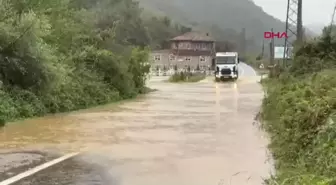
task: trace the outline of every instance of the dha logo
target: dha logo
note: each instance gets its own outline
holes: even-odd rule
[[[279,39],[284,38],[288,38],[287,33],[285,32],[276,32],[278,33],[272,32],[264,32],[264,38],[267,39],[271,39],[275,38],[275,37]]]

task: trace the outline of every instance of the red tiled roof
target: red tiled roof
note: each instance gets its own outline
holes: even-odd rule
[[[188,32],[184,34],[176,37],[170,40],[173,41],[199,41],[214,42],[215,40],[206,33],[196,32]]]

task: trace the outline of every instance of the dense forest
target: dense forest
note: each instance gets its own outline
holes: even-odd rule
[[[47,113],[62,112],[133,97],[145,90],[144,85],[149,68],[146,64],[150,48],[159,49],[165,44],[165,39],[175,36],[190,30],[189,28],[175,24],[166,17],[143,16],[143,13],[137,2],[130,0],[48,0],[0,0],[0,80],[1,84],[0,95],[0,116],[1,122],[21,118],[43,115]]]

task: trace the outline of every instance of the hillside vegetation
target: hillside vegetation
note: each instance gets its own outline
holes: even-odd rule
[[[331,185],[336,184],[336,75],[336,35],[329,35],[326,29],[323,35],[317,40],[306,43],[296,52],[293,64],[289,69],[278,76],[263,82],[265,86],[267,94],[263,102],[262,116],[264,120],[263,125],[265,129],[269,132],[271,139],[270,149],[272,150],[276,164],[277,174],[271,179],[269,179],[268,184],[275,185]]]
[[[160,15],[166,15],[176,21],[193,26],[196,28],[210,31],[217,39],[233,41],[238,44],[241,44],[241,33],[242,28],[246,28],[246,32],[248,49],[253,50],[256,45],[260,45],[262,42],[264,32],[273,28],[275,32],[281,32],[285,31],[285,24],[279,20],[269,15],[256,5],[250,0],[210,0],[206,1],[202,0],[171,0],[167,1],[159,0],[139,0],[141,6]],[[283,44],[285,42],[282,39],[278,40],[279,44]],[[286,13],[284,9],[284,14]]]
[[[131,0],[49,0],[0,0],[0,118],[1,125],[10,120],[43,115],[48,113],[63,112],[133,97],[146,91],[145,82],[149,68],[147,64],[149,48],[161,48],[165,43],[165,38],[175,36],[185,32],[188,28],[174,24],[166,17],[151,17],[143,18],[143,14],[137,3]]]

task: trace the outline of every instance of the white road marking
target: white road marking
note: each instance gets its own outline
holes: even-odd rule
[[[252,70],[255,76],[258,76],[257,71],[256,73],[256,69],[255,71],[251,66],[249,66]]]
[[[221,100],[220,93],[221,89],[220,91],[220,87],[218,83],[215,83],[215,87],[216,97],[215,96],[216,106],[215,108],[216,112],[215,110],[217,124],[220,124],[220,100]]]
[[[240,75],[243,75],[245,73],[245,69],[244,71],[243,67],[238,68],[240,69]]]
[[[245,63],[240,63],[244,66],[242,67],[241,68],[244,74],[244,68],[248,69],[246,68],[248,68],[253,72],[254,76],[258,76],[257,71],[256,73],[256,69],[255,71],[254,68],[249,65]]]
[[[1,182],[0,181],[0,185],[9,185],[21,180],[36,173],[49,167],[59,163],[75,156],[79,154],[80,153],[71,153],[66,155],[65,155],[61,157],[45,163],[43,164],[26,171],[15,176],[5,180]]]

